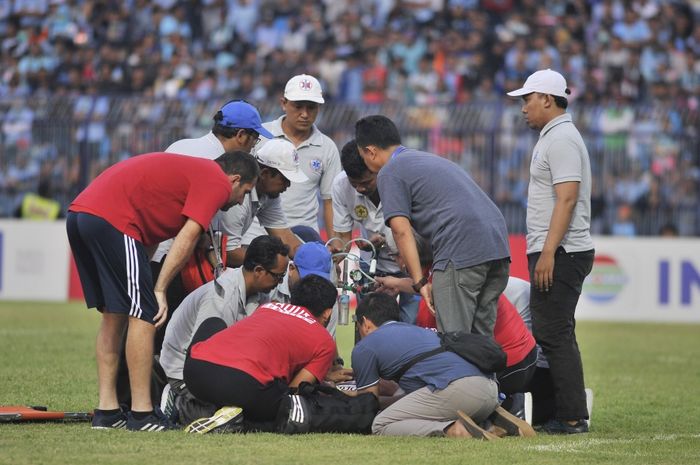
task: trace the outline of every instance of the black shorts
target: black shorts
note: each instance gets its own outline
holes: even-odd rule
[[[151,323],[158,310],[158,306],[153,289],[154,285],[148,258],[144,247],[141,243],[119,231],[102,218],[86,213],[69,212],[66,217],[66,223],[68,236],[88,308],[96,308],[100,311],[125,314]]]

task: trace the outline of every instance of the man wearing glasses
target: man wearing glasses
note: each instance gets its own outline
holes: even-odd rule
[[[217,292],[213,281],[200,287],[185,298],[167,328],[161,353],[160,362],[168,379],[169,386],[164,390],[161,408],[173,420],[185,425],[198,418],[211,416],[216,409],[214,406],[197,400],[189,392],[183,382],[183,369],[187,352],[193,336],[203,321],[212,318],[220,318],[228,327],[253,313],[258,306],[269,301],[267,293],[273,290],[285,277],[289,261],[288,254],[289,248],[276,237],[268,236],[261,236],[254,239],[246,250],[243,266],[235,269],[229,268],[216,280],[225,290],[223,297]]]

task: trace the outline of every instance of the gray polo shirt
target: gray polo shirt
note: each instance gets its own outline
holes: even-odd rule
[[[299,167],[310,180],[302,183],[294,183],[281,195],[283,208],[290,226],[303,225],[309,226],[318,231],[318,219],[319,203],[315,200],[319,194],[321,199],[332,199],[332,182],[341,169],[339,153],[336,144],[313,124],[311,136],[296,148],[299,158]],[[277,119],[263,124],[263,126],[277,138],[283,138],[289,140],[284,133],[281,126],[284,115]]]
[[[457,270],[490,261],[510,257],[507,228],[504,217],[498,208],[463,169],[451,161],[429,153],[405,148],[394,156],[380,171],[378,177],[378,187],[382,201],[384,217],[387,224],[392,217],[401,216],[407,217],[418,234],[429,239],[433,249],[434,258],[433,269],[444,271],[450,261]]]
[[[288,228],[287,220],[283,211],[280,198],[270,198],[263,194],[258,194],[256,187],[250,194],[246,195],[242,204],[233,206],[227,211],[219,211],[214,222],[216,226],[227,234],[227,250],[233,250],[239,248],[243,237],[250,227],[256,217],[263,228],[282,229]]]
[[[252,314],[258,306],[269,301],[267,294],[258,293],[247,297],[242,268],[229,268],[217,279],[226,291],[224,298],[220,297],[215,290],[213,281],[203,285],[187,296],[174,313],[166,329],[165,335],[160,357],[160,363],[168,377],[181,380],[187,351],[196,330],[206,319],[214,317],[221,318],[229,326]]]
[[[579,132],[573,123],[571,115],[566,113],[553,119],[542,128],[538,142],[534,148],[530,168],[530,181],[528,191],[527,226],[527,253],[541,252],[550,226],[550,222],[556,199],[554,185],[572,181],[580,183],[578,197],[569,227],[561,243],[562,247],[568,252],[588,251],[594,248],[590,233],[591,200],[591,172],[588,151]]]

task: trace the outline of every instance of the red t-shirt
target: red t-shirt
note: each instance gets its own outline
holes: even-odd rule
[[[514,305],[503,294],[498,298],[497,309],[497,315],[494,330],[494,338],[502,347],[507,356],[507,367],[510,367],[522,361],[536,345],[535,339],[527,328]],[[419,303],[419,309],[416,324],[421,327],[432,328],[436,327],[435,317],[429,310],[423,299]]]
[[[269,303],[259,306],[253,314],[207,339],[196,344],[191,349],[191,357],[197,359],[240,370],[252,376],[262,384],[266,384],[275,379],[282,379],[288,384],[301,369],[309,370],[318,380],[323,380],[335,357],[336,347],[333,339],[328,332],[305,308],[288,304],[276,303]]]
[[[206,229],[214,215],[230,198],[232,188],[228,178],[218,164],[208,159],[163,153],[150,153],[133,157],[113,165],[93,180],[89,186],[79,194],[69,207],[69,211],[90,213],[107,221],[118,230],[147,246],[155,244],[175,236],[189,217]]]

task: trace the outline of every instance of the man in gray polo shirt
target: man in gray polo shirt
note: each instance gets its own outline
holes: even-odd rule
[[[566,110],[568,105],[567,96],[570,92],[563,76],[557,72],[548,69],[538,71],[529,76],[522,88],[509,92],[509,96],[523,98],[522,112],[529,127],[540,131],[540,137],[533,150],[530,171],[527,217],[527,249],[531,286],[530,304],[533,334],[549,362],[551,375],[555,390],[556,413],[554,417],[544,425],[543,430],[552,433],[582,433],[588,431],[587,421],[588,417],[582,363],[575,333],[575,310],[585,277],[591,272],[594,256],[594,248],[590,233],[591,170],[588,152],[580,134]]]
[[[295,251],[302,244],[290,228],[282,206],[281,196],[292,184],[305,182],[307,178],[299,166],[297,151],[291,143],[283,139],[273,139],[265,142],[256,152],[255,156],[260,167],[260,174],[255,187],[240,205],[236,205],[227,211],[218,213],[219,226],[227,235],[227,266],[235,267],[242,265],[245,252],[242,242],[243,237],[256,219],[264,229],[263,233],[278,237],[290,247],[290,256],[294,256]]]
[[[277,139],[285,139],[293,144],[299,156],[300,169],[308,179],[303,182],[293,182],[282,196],[282,205],[290,227],[305,225],[319,231],[318,219],[319,203],[315,200],[320,196],[326,232],[331,238],[333,225],[332,192],[332,181],[340,171],[340,159],[336,144],[327,136],[322,133],[315,124],[321,106],[324,102],[321,85],[315,77],[304,74],[292,77],[286,84],[283,97],[279,100],[284,114],[277,119],[262,125]],[[244,239],[244,245],[253,237],[265,233],[255,224]]]
[[[274,289],[285,276],[288,263],[288,247],[277,238],[269,236],[260,236],[252,241],[246,252],[243,268],[228,268],[217,280],[226,292],[222,298],[217,291],[213,281],[203,285],[187,296],[179,306],[166,330],[160,358],[160,363],[168,378],[170,389],[163,392],[165,398],[170,397],[170,404],[174,402],[179,412],[179,421],[185,424],[203,416],[209,416],[215,409],[209,412],[211,407],[192,398],[183,382],[183,369],[187,352],[193,336],[202,322],[211,317],[220,318],[229,326],[252,314],[258,306],[268,301],[267,293]]]
[[[385,221],[390,226],[398,249],[412,279],[415,292],[420,293],[428,304],[434,303],[438,329],[443,332],[460,330],[492,336],[496,318],[497,299],[507,285],[510,257],[507,229],[504,218],[496,206],[463,169],[452,162],[436,155],[403,147],[397,128],[391,120],[381,114],[361,118],[356,124],[356,140],[360,153],[369,169],[379,173],[377,180]],[[412,227],[420,235],[429,240],[434,253],[432,286],[422,272]]]

